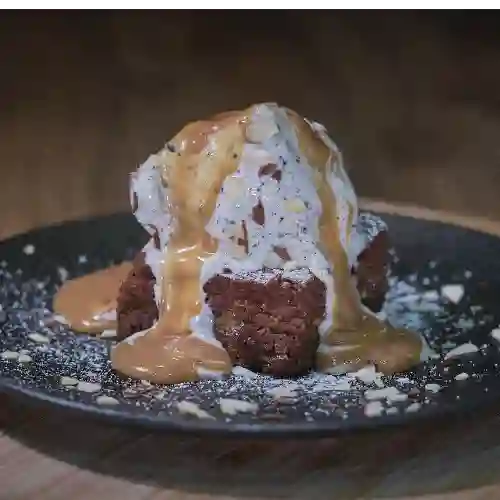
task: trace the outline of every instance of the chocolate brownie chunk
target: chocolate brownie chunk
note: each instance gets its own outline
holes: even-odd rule
[[[234,364],[239,364],[251,370],[279,376],[291,376],[303,374],[313,368],[319,342],[318,327],[324,317],[325,301],[325,285],[307,269],[303,269],[287,272],[277,269],[242,274],[227,273],[215,276],[204,285],[206,299],[214,314],[214,332],[216,337],[223,345],[228,352]]]
[[[354,271],[357,277],[357,287],[362,301],[368,308],[374,312],[379,312],[384,304],[386,294],[388,290],[388,274],[390,262],[390,253],[389,255],[390,244],[387,231],[380,231],[375,237],[366,249],[359,255],[357,268]]]
[[[154,290],[155,278],[149,266],[145,263],[142,251],[136,258],[133,263],[133,267],[125,280],[120,287],[117,303],[117,335],[118,339],[122,339],[152,326],[158,317],[158,311],[154,297]]]

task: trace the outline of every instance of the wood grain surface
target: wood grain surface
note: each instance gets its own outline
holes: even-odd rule
[[[500,235],[500,199],[498,195],[500,152],[500,73],[496,15],[436,15],[408,13],[268,13],[41,13],[1,12],[0,21],[0,238],[57,221],[127,209],[127,173],[157,148],[187,120],[261,100],[277,100],[325,123],[344,151],[360,195],[426,206],[441,212],[397,206],[398,211],[467,225]],[[81,419],[64,412],[29,407],[3,395],[0,399],[0,499],[206,500],[299,498],[304,499],[488,500],[500,498],[500,407],[456,422],[431,422],[425,425],[311,441],[284,441],[208,439],[144,432]],[[395,210],[394,206],[378,202],[376,208]]]

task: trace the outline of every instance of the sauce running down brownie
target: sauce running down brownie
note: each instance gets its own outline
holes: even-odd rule
[[[373,364],[386,373],[404,370],[419,362],[423,345],[418,335],[380,320],[373,313],[381,307],[387,288],[388,239],[385,224],[377,218],[358,212],[356,195],[342,162],[342,156],[322,125],[303,118],[292,110],[267,102],[188,124],[158,153],[149,157],[131,176],[130,200],[135,217],[151,236],[121,288],[117,302],[117,328],[121,340],[111,351],[112,367],[121,374],[160,383],[173,383],[230,375],[236,363],[274,375],[296,375],[313,368],[323,372],[345,372]]]

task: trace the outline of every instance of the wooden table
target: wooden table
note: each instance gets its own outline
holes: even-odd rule
[[[326,124],[345,152],[358,192],[367,195],[500,219],[500,199],[498,195],[500,48],[491,33],[497,33],[497,21],[476,32],[466,33],[472,18],[458,28],[450,20],[384,12],[376,15],[282,13],[277,17],[252,17],[245,12],[235,20],[185,14],[105,14],[4,14],[0,15],[0,167],[2,192],[0,198],[0,238],[51,222],[115,211],[127,207],[126,174],[174,133],[186,120],[264,100],[278,100]],[[0,396],[0,500],[134,500],[138,499],[203,500],[294,498],[306,499],[500,500],[500,421],[497,408],[464,422],[450,422],[315,441],[241,441],[156,434],[83,420],[60,412],[26,408],[8,398]],[[500,234],[498,223],[459,218],[458,222]],[[414,214],[456,221],[454,216],[411,209]]]

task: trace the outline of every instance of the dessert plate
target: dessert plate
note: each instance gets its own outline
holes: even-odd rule
[[[276,379],[239,372],[228,380],[209,380],[172,386],[154,386],[146,383],[120,379],[110,369],[108,351],[113,341],[74,333],[58,321],[51,311],[51,300],[60,282],[133,257],[146,241],[146,236],[131,215],[121,214],[40,229],[0,243],[0,390],[19,395],[41,402],[120,422],[179,431],[258,435],[325,435],[332,432],[406,423],[417,420],[472,411],[496,400],[500,391],[500,357],[495,328],[500,324],[500,237],[455,225],[403,215],[379,213],[388,224],[395,250],[391,286],[383,313],[394,323],[416,329],[424,335],[433,352],[432,357],[409,372],[384,378],[367,369],[355,375],[311,375],[295,380]],[[437,217],[425,211],[420,214],[426,219]]]

